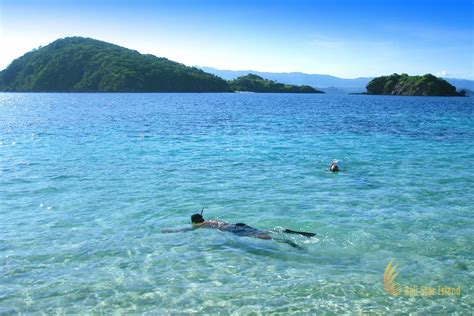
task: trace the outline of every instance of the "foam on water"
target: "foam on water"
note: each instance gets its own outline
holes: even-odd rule
[[[474,110],[472,98],[440,98],[254,94],[0,94],[0,313],[155,312],[249,313],[394,312],[444,313],[469,311],[473,308],[474,218],[472,207],[474,196]],[[189,216],[206,205],[205,217],[244,223],[263,229],[287,228],[315,232],[318,237],[310,239],[292,235],[287,236],[304,248],[300,251],[285,244],[240,237],[212,230],[162,234],[162,228],[188,227]],[[399,263],[398,282],[403,285],[454,286],[463,289],[460,297],[391,297],[383,291],[383,270],[392,257]],[[327,170],[332,159],[342,160],[343,171],[335,175]]]

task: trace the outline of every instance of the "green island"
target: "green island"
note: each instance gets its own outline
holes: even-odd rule
[[[284,84],[263,78],[257,75],[253,74],[248,74],[229,81],[229,85],[233,91],[242,92],[262,92],[295,93],[324,93],[324,92],[317,90],[312,87],[305,85],[300,86],[294,85]]]
[[[167,59],[145,54],[105,42],[89,38],[75,37],[69,37],[57,40],[44,47],[29,52],[14,61],[4,70],[0,74],[0,90],[5,91],[30,92],[225,92],[230,91],[226,81],[214,75],[206,73],[201,70],[171,61]]]
[[[457,92],[455,87],[446,81],[431,74],[426,74],[422,76],[410,76],[406,74],[402,74],[400,75],[395,73],[391,75],[378,77],[371,80],[367,85],[367,94],[372,95],[391,95],[414,96],[465,96],[465,91]]]
[[[35,49],[14,60],[6,69],[0,72],[0,91],[11,92],[232,92],[244,87],[244,91],[261,92],[267,92],[314,93],[318,91],[308,86],[295,86],[281,84],[255,76],[258,80],[249,75],[247,80],[239,78],[229,82],[215,75],[163,58],[148,54],[141,54],[137,51],[94,39],[81,37],[68,37],[63,39],[59,39],[46,46]]]

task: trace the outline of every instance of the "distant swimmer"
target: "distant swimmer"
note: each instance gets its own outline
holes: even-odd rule
[[[162,232],[171,232],[186,231],[199,228],[207,228],[216,229],[222,231],[229,232],[238,236],[245,237],[251,237],[261,239],[270,240],[274,240],[278,242],[286,243],[295,248],[301,248],[297,244],[290,240],[277,238],[271,236],[269,231],[260,230],[243,223],[232,224],[216,220],[205,220],[202,215],[204,209],[203,207],[200,214],[195,214],[191,216],[191,220],[192,228],[188,229],[174,230],[162,230]],[[294,231],[292,230],[286,229],[282,232],[289,234],[296,234],[301,235],[307,237],[313,237],[316,235],[314,233]]]
[[[333,160],[332,164],[330,166],[330,171],[332,172],[336,172],[340,171],[339,168],[338,164],[337,166],[338,161],[337,160]]]

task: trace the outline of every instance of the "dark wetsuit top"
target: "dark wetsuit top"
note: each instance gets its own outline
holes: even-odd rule
[[[246,224],[242,223],[235,223],[237,224],[232,224],[225,230],[230,232],[239,236],[254,236],[265,233],[266,232],[261,231]]]
[[[230,232],[234,234],[239,236],[243,236],[258,237],[262,235],[266,235],[268,233],[265,231],[259,230],[250,226],[246,224],[242,223],[231,224],[222,222],[214,221],[209,221],[204,223],[203,227],[215,228],[224,231]]]
[[[286,243],[293,247],[298,248],[302,248],[291,240],[281,239],[276,239],[269,235],[267,231],[262,231],[243,223],[230,224],[228,223],[216,221],[205,221],[201,227],[214,228],[223,231],[230,232],[238,236],[247,237],[253,237],[263,239],[273,239],[279,242]]]

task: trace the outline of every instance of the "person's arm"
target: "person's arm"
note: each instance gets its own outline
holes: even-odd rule
[[[191,231],[195,228],[189,227],[185,227],[187,228],[173,229],[163,229],[162,228],[161,233],[171,233],[184,232]]]

